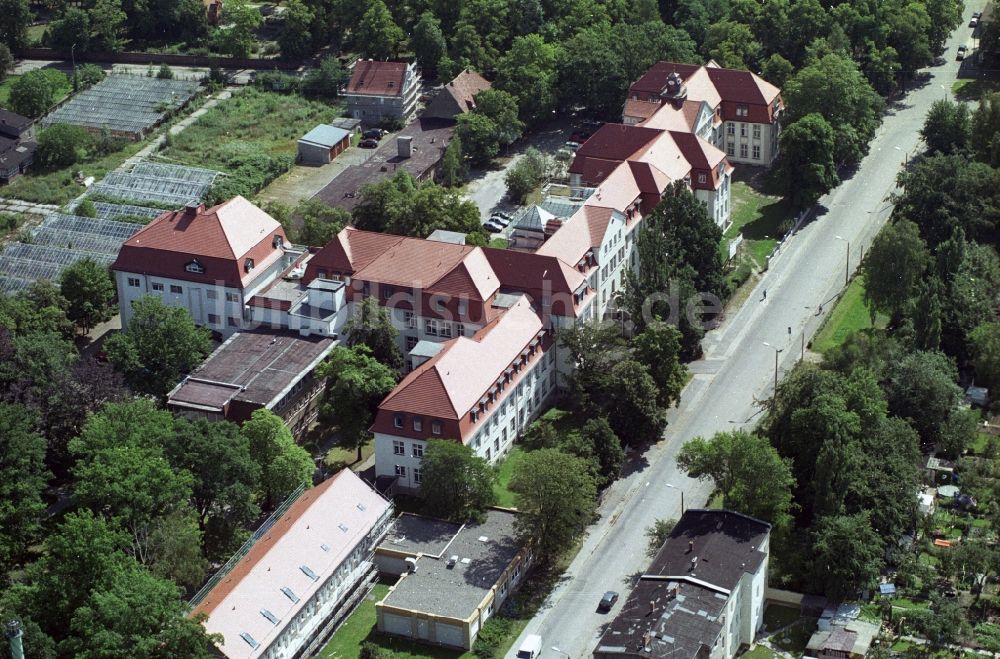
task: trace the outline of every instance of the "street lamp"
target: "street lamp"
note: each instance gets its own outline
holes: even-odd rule
[[[836,235],[835,238],[842,241],[846,243],[846,250],[845,273],[845,288],[849,283],[850,252],[850,241],[844,238],[839,235]]]
[[[772,349],[775,351],[774,387],[774,392],[772,398],[772,411],[776,403],[777,390],[778,384],[778,364],[779,354],[785,349],[780,349],[772,345],[767,342],[763,342],[763,345]]]
[[[674,485],[670,483],[666,483],[666,487],[678,490],[680,493],[681,515],[683,516],[685,507],[684,500],[684,493],[683,489]]]
[[[560,649],[559,647],[555,646],[551,646],[551,650],[562,655],[564,655],[569,658],[572,659],[572,656],[568,653]]]

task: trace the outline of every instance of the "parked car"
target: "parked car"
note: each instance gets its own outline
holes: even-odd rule
[[[614,591],[606,591],[600,601],[598,607],[598,612],[609,612],[619,598],[619,594]]]
[[[959,61],[964,60],[967,54],[967,47],[964,45],[958,47],[956,58]]]
[[[505,228],[491,219],[482,225],[484,228],[491,233],[497,233],[502,231]]]
[[[364,132],[362,136],[366,139],[373,139],[377,141],[383,137],[383,131],[380,129],[371,129]]]
[[[971,28],[975,28],[978,26],[979,22],[979,18],[974,16],[973,17],[969,23],[969,27]]]
[[[982,12],[977,11],[972,14],[972,17],[976,19],[981,19],[982,15]]]
[[[579,149],[581,145],[579,142],[573,141],[567,141],[564,146],[573,151],[575,151]]]
[[[379,144],[377,140],[368,138],[370,139],[363,139],[359,144],[360,148],[372,149],[377,148]]]
[[[490,221],[504,228],[510,224],[510,220],[496,214],[490,217]]]
[[[494,211],[492,216],[498,216],[508,221],[508,222],[513,219],[512,215],[506,212],[502,211]]]
[[[525,640],[519,648],[516,655],[516,659],[536,659],[541,654],[542,646],[542,641],[541,636],[533,634],[527,636]]]

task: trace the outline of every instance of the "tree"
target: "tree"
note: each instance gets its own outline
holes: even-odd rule
[[[657,518],[652,525],[647,529],[645,534],[648,539],[647,554],[650,558],[655,557],[668,539],[677,523],[677,519],[669,519]]]
[[[252,456],[249,440],[236,425],[228,422],[210,422],[202,419],[192,422],[178,418],[173,436],[164,446],[167,457],[174,469],[187,471],[193,476],[192,503],[197,516],[196,527],[201,531],[206,555],[213,558],[226,555],[240,537],[242,530],[250,526],[260,513],[256,495],[261,489],[261,466]]]
[[[937,448],[944,456],[950,459],[957,459],[975,440],[978,433],[978,414],[972,411],[954,407],[939,426]]]
[[[63,52],[70,51],[74,45],[82,52],[89,50],[91,28],[90,17],[87,11],[74,7],[66,7],[59,19],[52,22],[49,29],[51,45],[54,49]]]
[[[497,481],[496,473],[486,460],[475,455],[471,448],[453,440],[428,440],[421,464],[422,476],[420,495],[423,500],[424,508],[428,515],[460,522],[466,522],[481,518],[488,507],[496,503],[494,485]]]
[[[9,105],[13,111],[33,119],[37,119],[46,113],[53,102],[54,90],[49,79],[42,70],[34,70],[21,75],[11,86],[9,97]]]
[[[263,18],[258,8],[249,4],[246,0],[228,0],[224,6],[224,21],[230,24],[226,27],[222,28],[217,33],[220,51],[234,58],[245,58],[249,57],[254,47],[256,38],[255,33],[262,23]]]
[[[734,68],[738,69],[755,68],[761,53],[761,45],[755,38],[749,26],[730,20],[723,20],[712,25],[707,29],[705,47],[710,57],[718,62],[723,68]]]
[[[376,360],[366,345],[356,345],[350,348],[336,347],[324,363],[317,368],[317,378],[329,378],[327,392],[321,405],[321,412],[325,418],[337,424],[341,440],[346,446],[357,448],[359,462],[362,458],[362,447],[370,438],[369,429],[379,404],[385,396],[395,388],[396,378],[393,370]]]
[[[551,168],[549,159],[533,148],[529,148],[525,154],[513,167],[509,169],[505,177],[505,181],[508,187],[508,195],[516,204],[523,204],[526,196],[543,182]]]
[[[28,39],[27,30],[33,19],[28,0],[0,0],[0,41],[12,51],[19,51],[28,45]]]
[[[518,535],[524,543],[531,542],[541,561],[550,561],[562,553],[587,526],[594,512],[596,491],[594,479],[589,475],[584,461],[555,449],[540,449],[527,453],[516,466],[508,488],[515,493],[519,515],[515,523]]]
[[[782,459],[766,438],[742,431],[718,432],[710,439],[697,438],[688,442],[682,447],[677,459],[679,465],[692,477],[714,481],[717,489],[723,496],[723,507],[771,522],[775,527],[784,528],[791,522],[792,490],[795,484],[789,461]]]
[[[468,233],[481,230],[479,211],[475,204],[461,196],[457,191],[449,190],[430,182],[421,184],[405,171],[401,170],[391,178],[362,186],[353,214],[354,226],[361,229],[423,238],[438,229]]]
[[[261,478],[260,482],[264,501],[264,508],[270,510],[299,486],[310,483],[314,467],[312,459],[307,451],[295,443],[290,431],[281,419],[269,410],[262,408],[254,411],[250,419],[242,425],[241,434],[248,440],[250,455],[260,468]]]
[[[143,659],[166,656],[182,656],[194,659],[209,659],[214,653],[213,642],[222,638],[208,635],[199,618],[185,617],[185,604],[180,600],[177,587],[170,582],[155,576],[134,563],[126,563],[111,576],[106,586],[89,594],[87,604],[74,612],[68,624],[71,635],[62,645],[68,655],[86,659],[116,656],[127,656]]]
[[[802,209],[812,205],[824,194],[840,183],[835,164],[835,145],[834,132],[829,123],[819,114],[812,113],[788,125],[780,135],[780,153],[775,172],[775,176],[781,188],[795,208]]]
[[[24,556],[30,543],[37,536],[46,507],[42,497],[50,475],[45,466],[45,440],[33,430],[33,417],[22,405],[0,402],[0,503],[0,570],[6,573]]]
[[[920,234],[919,226],[907,220],[902,220],[886,226],[876,237],[863,262],[865,290],[865,300],[873,321],[878,311],[889,313],[894,320],[899,320],[912,301],[931,261],[930,253]]]
[[[834,162],[841,164],[858,162],[867,152],[869,144],[879,123],[883,105],[882,99],[876,94],[853,61],[840,54],[828,54],[818,61],[803,68],[788,81],[783,93],[789,112],[788,121],[794,123],[812,113],[819,113],[834,130]]]
[[[901,360],[889,365],[883,384],[891,413],[908,420],[924,441],[938,441],[941,427],[962,398],[962,390],[957,386],[958,374],[954,363],[950,358],[939,352],[914,352],[904,356]]]
[[[603,409],[607,415],[608,423],[618,437],[631,446],[639,446],[645,443],[657,441],[666,425],[665,411],[656,404],[659,392],[653,379],[643,365],[632,359],[625,359],[612,365],[602,391],[595,398],[604,402]]]
[[[596,482],[599,487],[607,486],[619,477],[624,463],[624,451],[619,438],[614,432],[606,419],[602,417],[588,420],[580,430],[579,437],[597,466],[597,475]]]
[[[195,589],[204,583],[209,564],[202,551],[203,538],[196,516],[188,511],[177,510],[158,518],[153,524],[149,532],[142,537],[141,544],[136,543],[136,554],[141,557],[140,561],[155,575],[170,580],[184,588]]]
[[[461,186],[464,182],[467,174],[467,169],[462,148],[462,142],[460,136],[454,135],[449,142],[442,158],[440,169],[440,176],[442,184],[446,187],[452,188]]]
[[[38,138],[38,144],[37,157],[40,164],[45,167],[55,169],[72,165],[82,158],[86,149],[91,142],[90,136],[82,127],[66,124],[56,124],[41,131]]]
[[[0,83],[6,80],[10,71],[14,68],[14,58],[9,48],[4,44],[0,42]]]
[[[518,101],[514,95],[497,89],[488,89],[480,92],[475,96],[476,106],[473,112],[489,118],[493,125],[493,136],[499,147],[505,147],[520,138],[524,129],[524,125],[518,117]]]
[[[981,161],[996,167],[1000,164],[1000,93],[987,93],[981,98],[978,106],[972,115],[971,126],[971,141],[975,148],[977,158]],[[996,30],[1000,35],[1000,21],[995,20],[990,23],[996,26]]]
[[[357,31],[355,35],[355,44],[363,57],[379,60],[388,60],[396,55],[405,36],[401,28],[395,23],[391,14],[382,0],[374,0],[369,5],[357,27]]]
[[[315,198],[301,200],[292,213],[301,221],[301,228],[296,237],[296,241],[303,244],[313,246],[324,246],[336,237],[339,232],[350,222],[350,213],[342,208],[332,207]]]
[[[89,257],[78,261],[65,269],[60,276],[60,289],[62,294],[68,301],[67,316],[87,333],[97,323],[111,319],[116,292],[114,284],[106,269]]]
[[[787,81],[794,74],[794,65],[778,53],[774,53],[763,62],[762,76],[769,82],[780,88],[784,87]]]
[[[558,93],[562,105],[567,108],[578,107],[588,115],[600,118],[611,118],[621,110],[621,99],[630,81],[625,79],[620,44],[609,23],[596,23],[579,31],[562,43],[558,53]]]
[[[395,371],[401,371],[405,362],[397,343],[399,332],[393,325],[387,309],[381,306],[376,298],[368,297],[355,307],[355,314],[348,320],[343,332],[347,337],[347,346],[365,345],[376,360]]]
[[[975,328],[969,337],[977,381],[982,385],[992,388],[1000,386],[1000,323],[993,322],[983,324]]]
[[[863,512],[854,515],[829,517],[820,520],[813,539],[813,549],[816,584],[827,597],[837,601],[842,597],[852,597],[856,591],[867,587],[877,580],[882,565],[883,541],[872,527],[867,513]]]
[[[158,396],[164,396],[174,385],[182,372],[192,370],[211,349],[210,334],[207,329],[196,327],[186,309],[168,306],[155,297],[145,296],[133,302],[133,317],[127,331],[111,337],[105,344],[105,350],[111,363],[124,374],[131,387]]]
[[[327,56],[322,59],[319,67],[309,71],[302,80],[302,92],[305,96],[331,99],[337,98],[348,79],[348,75],[344,70],[338,58],[333,56]]]
[[[495,85],[497,89],[508,92],[517,98],[521,119],[527,124],[536,124],[551,117],[556,104],[556,92],[558,49],[557,45],[546,43],[538,33],[516,37],[510,49],[500,60],[497,67],[498,75]]]
[[[127,16],[122,7],[122,0],[96,0],[89,12],[90,26],[95,35],[94,45],[95,49],[107,52],[119,52],[124,44],[125,28],[127,21]]]
[[[61,374],[70,369],[78,356],[74,346],[59,335],[47,332],[13,337],[6,346],[0,345],[0,354],[4,355],[0,362],[0,394],[6,393],[7,400],[24,402],[42,400],[48,396]],[[5,337],[0,336],[0,342]]]
[[[687,381],[687,368],[679,362],[682,336],[677,328],[657,319],[649,323],[641,333],[632,339],[631,343],[636,360],[645,365],[657,387],[659,393],[657,400],[660,407],[669,408],[679,399],[680,393]]]
[[[939,152],[947,155],[955,152],[962,151],[968,146],[971,135],[970,113],[968,107],[965,103],[955,103],[944,98],[933,103],[926,117],[921,133],[929,152]]]
[[[493,121],[480,113],[473,112],[461,114],[456,120],[455,136],[460,139],[473,165],[482,166],[488,164],[499,152],[499,145],[496,138],[497,128]]]
[[[289,58],[302,58],[312,53],[314,38],[311,30],[315,19],[315,12],[301,0],[289,0],[285,8],[284,16],[285,20],[284,27],[278,38],[278,42],[282,56]]]
[[[436,76],[439,62],[447,51],[447,46],[440,22],[431,11],[425,11],[414,27],[409,42],[415,54],[417,62],[424,75],[431,78]]]

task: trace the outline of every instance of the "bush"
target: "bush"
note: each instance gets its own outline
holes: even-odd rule
[[[103,80],[106,76],[104,70],[99,66],[95,64],[85,64],[76,68],[76,74],[79,85],[86,87],[91,86]]]
[[[40,132],[38,139],[37,160],[41,166],[51,168],[58,168],[70,166],[76,163],[83,155],[90,142],[90,136],[82,127],[65,124],[56,124]]]
[[[14,63],[14,59],[9,48],[4,44],[0,44],[0,82],[5,81],[9,73],[13,69]]]
[[[474,645],[473,651],[476,656],[482,659],[490,659],[503,657],[507,649],[504,642],[507,636],[512,630],[513,620],[496,614],[486,622],[481,628]]]
[[[174,79],[174,73],[170,67],[166,63],[162,63],[156,75],[156,79]]]
[[[347,76],[338,58],[329,56],[322,60],[319,67],[308,72],[302,81],[301,88],[304,95],[312,97],[327,98],[336,98],[347,81]]]
[[[366,641],[360,646],[359,659],[390,659],[394,656],[391,651],[381,647],[374,643]]]
[[[9,96],[9,106],[15,112],[33,119],[41,117],[52,104],[55,91],[51,76],[47,75],[43,69],[26,72],[12,84]]]
[[[230,155],[226,163],[233,173],[229,176],[219,177],[208,192],[206,202],[212,205],[228,200],[237,195],[249,198],[290,168],[293,163],[293,157],[286,155],[278,156],[270,155],[255,145],[237,145],[246,147]]]
[[[403,129],[405,125],[401,119],[394,117],[384,117],[378,122],[378,127],[389,132],[396,132]]]
[[[293,75],[277,72],[265,72],[257,74],[254,85],[262,90],[286,94],[293,94],[299,92],[302,82],[299,78]]]
[[[21,217],[17,215],[9,213],[0,213],[0,230],[7,232],[13,232],[21,225]]]
[[[97,211],[93,202],[88,199],[83,199],[74,209],[72,214],[83,217],[96,218],[97,216]]]

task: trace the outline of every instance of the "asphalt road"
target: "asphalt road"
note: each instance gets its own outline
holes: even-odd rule
[[[927,70],[930,79],[889,112],[858,171],[820,201],[818,212],[781,246],[761,282],[745,304],[704,340],[705,358],[691,365],[695,376],[684,391],[679,406],[671,412],[664,440],[645,454],[641,466],[610,488],[599,510],[601,520],[590,528],[581,550],[560,583],[507,655],[511,659],[525,635],[535,633],[543,635],[543,657],[590,657],[605,624],[619,612],[635,577],[647,567],[645,530],[658,518],[679,518],[682,490],[688,507],[705,505],[712,484],[688,479],[678,469],[674,457],[687,439],[754,424],[772,390],[775,376],[775,349],[783,351],[778,354],[779,378],[798,361],[804,335],[806,343],[821,323],[820,303],[827,310],[844,284],[846,257],[850,240],[850,271],[856,268],[863,248],[867,247],[892,210],[886,200],[907,155],[916,150],[923,118],[932,103],[949,93],[959,67],[954,59],[957,46],[967,41],[972,10],[982,10],[982,0],[966,6],[964,24],[953,33],[943,64]],[[616,590],[623,595],[609,615],[595,612],[602,592]]]

